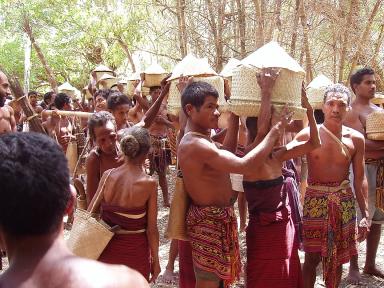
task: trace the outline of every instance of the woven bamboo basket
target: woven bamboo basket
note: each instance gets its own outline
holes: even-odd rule
[[[142,85],[141,90],[143,96],[148,96],[150,91],[150,88],[146,87],[143,87]]]
[[[96,76],[96,82],[100,80],[103,75],[106,74],[113,76],[115,76],[114,71],[109,68],[108,67],[103,65],[98,65],[93,71],[95,72]]]
[[[372,113],[367,117],[366,122],[366,130],[367,138],[371,140],[384,140],[384,112],[380,111],[377,111]]]
[[[127,81],[127,83],[125,89],[127,90],[124,90],[128,97],[131,98],[133,97],[135,89],[134,82],[135,84],[135,80],[131,80]]]
[[[372,103],[381,107],[383,107],[384,103],[384,94],[378,93],[376,93],[375,96],[375,98],[371,99],[371,101]]]
[[[219,111],[223,112],[228,110],[229,106],[225,99],[224,94],[224,79],[219,76],[213,76],[203,77],[200,76],[192,78],[194,82],[201,81],[211,84],[218,92],[219,96],[218,102],[219,106]],[[178,79],[176,79],[171,81],[171,84],[169,92],[167,109],[168,113],[174,115],[178,115],[181,108],[181,96],[179,91],[177,87]]]
[[[240,116],[258,116],[261,103],[261,90],[257,83],[256,75],[261,70],[245,65],[235,68],[232,79],[232,94],[229,106],[229,110]],[[291,71],[287,69],[281,69],[272,91],[271,101],[278,113],[287,103],[288,106],[294,113],[293,119],[304,119],[306,115],[306,109],[301,107],[301,90],[304,74]]]
[[[315,78],[312,82],[308,84],[307,89],[307,94],[309,101],[314,109],[322,109],[324,98],[325,92],[328,86],[332,85],[333,83],[330,79],[325,76],[321,74]]]
[[[96,85],[98,89],[110,89],[114,86],[117,85],[117,78],[108,74],[104,74],[97,83]]]
[[[167,75],[166,73],[158,74],[145,74],[144,72],[142,77],[143,82],[143,86],[149,88],[157,86],[161,86],[161,82]]]

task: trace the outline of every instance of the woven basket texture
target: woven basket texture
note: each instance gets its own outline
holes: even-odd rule
[[[224,79],[219,76],[211,76],[207,77],[193,77],[194,82],[198,81],[202,81],[211,84],[218,91],[219,97],[218,102],[220,111],[227,111],[229,107],[225,99],[224,94]],[[171,84],[169,92],[168,101],[167,112],[173,115],[177,115],[181,108],[181,96],[177,88],[178,79],[171,81]]]
[[[366,122],[366,131],[368,139],[375,140],[384,140],[384,112],[380,111],[377,111],[372,113],[367,117]]]
[[[69,239],[67,241],[67,245],[74,254],[78,256],[87,258],[97,260],[106,246],[114,235],[115,234],[107,229],[109,228],[97,221],[95,218],[91,217],[91,214],[86,211],[79,209],[77,209],[75,213],[74,220]]]
[[[232,95],[230,101],[229,110],[240,116],[257,116],[260,108],[261,100],[261,90],[257,83],[256,76],[259,70],[259,69],[243,65],[238,67],[234,70],[234,74],[232,78]],[[271,101],[277,110],[282,108],[286,103],[294,112],[294,119],[303,119],[306,113],[304,108],[301,107],[301,90],[304,74],[295,72],[285,69],[281,69],[272,91]]]
[[[161,81],[168,75],[166,74],[144,74],[144,79],[143,86],[149,88],[157,86],[161,86]]]
[[[96,81],[99,81],[104,74],[108,74],[112,76],[114,76],[114,72],[112,71],[98,71],[94,72],[96,73]]]

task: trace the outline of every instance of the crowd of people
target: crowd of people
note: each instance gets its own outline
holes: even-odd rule
[[[168,190],[168,166],[176,163],[177,173],[190,200],[186,221],[188,241],[172,239],[164,278],[172,278],[175,260],[179,256],[179,288],[228,287],[238,281],[242,270],[247,288],[314,287],[317,267],[321,261],[324,281],[327,287],[339,287],[343,264],[350,262],[349,281],[357,284],[361,279],[358,263],[358,243],[366,240],[367,248],[364,273],[384,278],[384,273],[377,266],[375,261],[381,235],[381,225],[384,221],[383,207],[377,207],[376,192],[384,186],[384,141],[367,140],[365,130],[367,116],[376,111],[384,111],[370,102],[376,93],[375,72],[369,68],[358,69],[350,78],[350,89],[340,83],[328,86],[325,92],[322,110],[315,113],[307,96],[304,84],[301,93],[302,107],[306,109],[308,123],[298,120],[292,121],[293,112],[287,106],[277,113],[271,100],[273,88],[279,75],[278,68],[261,69],[256,79],[261,91],[261,106],[257,117],[240,117],[231,112],[219,113],[218,91],[210,84],[187,77],[180,77],[177,87],[181,94],[181,110],[177,116],[166,113],[170,83],[165,77],[159,86],[152,87],[146,97],[136,88],[134,95],[126,95],[119,85],[114,89],[88,89],[94,95],[89,102],[75,100],[65,93],[47,92],[39,104],[38,93],[31,91],[27,95],[31,108],[40,118],[47,135],[27,131],[30,119],[26,117],[17,100],[13,99],[7,76],[0,71],[0,215],[0,250],[8,256],[9,266],[0,277],[0,287],[147,287],[156,280],[160,273],[158,217],[158,185],[161,191],[163,207],[169,208],[171,201]],[[71,185],[70,178],[79,178],[84,185],[87,207],[96,207],[101,219],[112,227],[119,227],[97,261],[77,257],[67,248],[63,236],[63,217],[73,215],[79,191]],[[84,173],[69,171],[66,157],[71,142],[76,140],[75,130],[86,135]],[[246,264],[242,267],[237,234],[246,231]],[[92,112],[87,122],[72,116],[60,115],[61,110]],[[225,97],[231,99],[229,84],[225,82]],[[300,264],[299,249],[305,252],[304,264]],[[101,201],[96,202],[96,193],[101,193]],[[237,201],[239,209],[238,215],[233,207]]]

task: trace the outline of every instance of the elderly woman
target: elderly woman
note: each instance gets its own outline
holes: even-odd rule
[[[101,255],[99,260],[106,263],[115,264],[123,264],[140,272],[145,278],[151,282],[155,280],[160,272],[160,267],[158,254],[159,240],[159,234],[157,226],[157,181],[145,173],[143,166],[150,148],[150,137],[148,132],[145,128],[139,127],[133,127],[125,129],[120,143],[120,147],[124,157],[124,164],[116,168],[106,171],[100,181],[99,189],[102,194],[100,207],[101,209],[101,219],[111,226],[119,226],[118,230],[109,243]],[[90,206],[93,206],[94,199]]]

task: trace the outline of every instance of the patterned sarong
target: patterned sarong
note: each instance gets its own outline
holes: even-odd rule
[[[151,150],[149,154],[150,163],[151,167],[151,171],[154,171],[162,173],[166,172],[167,166],[171,164],[171,148],[167,136],[163,137],[151,135]]]
[[[381,210],[384,211],[384,159],[377,160],[375,159],[366,159],[365,163],[368,164],[376,164],[378,168],[377,167],[376,182],[376,197],[375,206]]]
[[[323,266],[323,276],[327,287],[335,287],[336,283],[336,275],[337,267],[350,261],[350,257],[357,254],[357,243],[356,239],[357,235],[355,200],[352,192],[349,186],[349,181],[344,181],[341,183],[309,183],[305,195],[303,213],[304,247],[305,252],[321,254]]]
[[[239,278],[241,267],[237,229],[237,222],[233,207],[202,207],[191,205],[187,215],[187,229],[192,248],[193,263],[195,267],[201,270],[213,273],[223,280],[226,288],[232,283]]]

